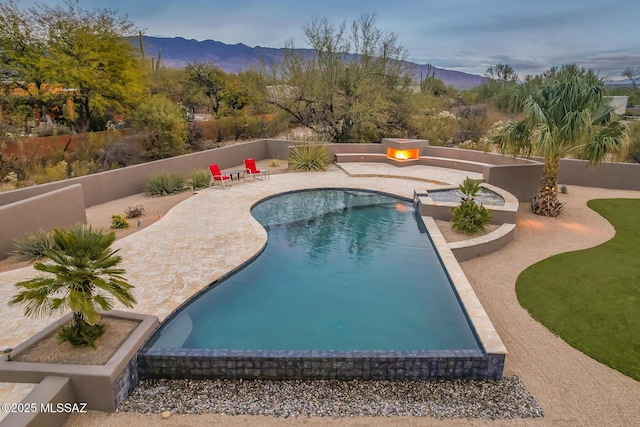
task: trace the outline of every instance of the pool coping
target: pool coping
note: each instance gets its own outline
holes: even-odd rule
[[[421,216],[457,296],[465,310],[482,350],[399,351],[395,352],[381,351],[292,351],[288,350],[268,351],[177,349],[151,349],[145,344],[138,355],[138,367],[141,378],[159,378],[302,379],[351,379],[355,378],[400,380],[472,378],[477,379],[494,379],[501,378],[507,351],[456,259],[432,218]],[[333,188],[322,187],[314,189],[376,192],[411,202],[408,198],[395,194],[359,188],[337,187]],[[214,282],[211,286],[242,268],[263,251],[259,251],[254,257]],[[165,321],[173,318],[195,295],[178,307]],[[254,205],[268,198],[300,190],[292,190],[270,195],[257,201]],[[311,191],[315,188],[306,188],[301,191]]]

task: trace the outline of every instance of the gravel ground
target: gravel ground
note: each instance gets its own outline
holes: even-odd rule
[[[121,404],[119,412],[157,413],[168,411],[175,414],[189,414],[260,415],[285,418],[296,417],[428,416],[442,418],[509,419],[543,417],[543,412],[517,376],[510,376],[497,381],[474,381],[466,380],[444,381],[371,381],[354,380],[350,381],[330,380],[299,381],[241,380],[147,380],[141,382],[130,397]]]

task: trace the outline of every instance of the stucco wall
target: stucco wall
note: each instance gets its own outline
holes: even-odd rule
[[[521,202],[525,202],[529,201],[539,186],[542,176],[542,171],[543,165],[539,163],[527,163],[529,164],[507,165],[485,166],[483,173],[486,182],[490,184],[504,189],[515,196]]]
[[[87,207],[135,194],[142,192],[148,177],[157,172],[173,172],[183,174],[193,169],[206,168],[212,163],[218,163],[222,169],[242,164],[245,158],[252,157],[259,159],[267,158],[266,140],[256,140],[226,147],[189,154],[95,174],[0,193],[0,206],[76,184],[81,184],[84,196],[84,201]],[[273,143],[274,151],[281,144]]]
[[[589,167],[587,162],[582,160],[562,159],[560,162],[559,183],[563,184],[615,189],[634,190],[640,190],[640,164],[634,163],[602,163],[594,168]]]
[[[0,247],[0,258],[7,256],[14,248],[13,240],[22,237],[26,234],[38,232],[38,230],[49,231],[56,227],[67,227],[79,222],[86,223],[85,203],[81,185],[77,184],[0,207]]]

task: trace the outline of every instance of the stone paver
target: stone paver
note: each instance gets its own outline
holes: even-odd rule
[[[333,165],[327,172],[273,174],[268,180],[248,180],[225,189],[220,186],[205,189],[175,206],[157,223],[115,242],[114,247],[118,248],[123,258],[121,265],[126,271],[126,278],[135,288],[133,293],[139,304],[129,310],[118,305],[113,308],[158,316],[161,321],[197,292],[254,256],[266,243],[267,232],[250,214],[250,208],[259,200],[282,192],[308,188],[339,187],[376,190],[412,199],[415,188],[433,189],[461,183],[467,176],[478,179],[477,173],[421,166],[399,168],[386,164],[369,163],[342,165],[348,173]],[[0,273],[0,324],[4,325],[0,340],[0,349],[16,346],[60,317],[33,319],[24,316],[22,307],[8,307],[7,303],[16,290],[13,285],[34,276],[36,272],[30,266],[21,269]],[[15,393],[16,387],[12,384],[0,383],[0,397]],[[399,178],[402,174],[418,176],[423,183],[413,179]],[[437,180],[440,184],[428,182]]]

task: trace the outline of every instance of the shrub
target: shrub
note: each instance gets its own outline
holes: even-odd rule
[[[187,131],[187,127],[182,114],[178,105],[162,95],[152,95],[139,104],[133,111],[131,117],[136,126],[142,130],[143,135],[142,144],[149,157],[153,159],[158,159],[170,157],[183,154],[186,145]]]
[[[60,343],[65,342],[69,342],[72,346],[77,347],[90,346],[95,348],[95,341],[104,334],[107,325],[101,321],[94,325],[88,324],[83,324],[72,322],[60,328],[58,332],[58,340]]]
[[[186,185],[194,190],[205,188],[209,186],[211,175],[210,171],[206,169],[198,169],[190,171],[186,181]]]
[[[310,143],[291,147],[289,153],[289,168],[293,170],[316,171],[325,169],[330,162],[330,153],[326,144]]]
[[[464,232],[469,235],[482,231],[491,219],[491,212],[483,206],[476,203],[474,198],[478,193],[480,189],[479,183],[468,178],[457,188],[462,196],[461,204],[451,209],[452,215],[451,220],[453,229]]]
[[[129,228],[129,224],[123,216],[118,214],[116,214],[111,216],[111,228],[120,229],[122,229]]]
[[[56,246],[52,233],[48,232],[40,231],[38,233],[25,236],[23,238],[14,240],[15,248],[13,252],[21,261],[35,261],[45,257],[44,253],[57,247]]]
[[[125,210],[125,214],[126,218],[135,218],[140,217],[145,210],[143,206],[144,205],[138,205],[134,206],[128,206]]]
[[[147,180],[145,192],[149,196],[163,196],[180,193],[184,190],[185,181],[183,177],[177,174],[160,172],[153,175]]]
[[[279,167],[280,165],[279,160],[276,158],[270,160],[269,165],[271,167]]]
[[[626,152],[626,161],[636,163],[640,163],[640,121],[634,121],[629,127],[630,142]]]

